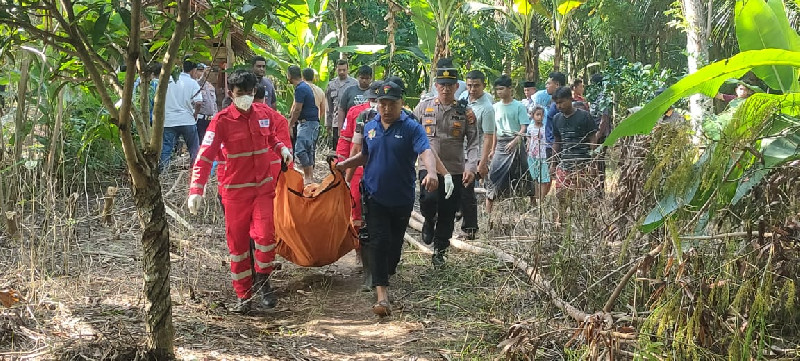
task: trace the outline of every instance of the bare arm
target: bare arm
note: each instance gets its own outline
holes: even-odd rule
[[[336,168],[341,171],[343,171],[350,168],[354,168],[365,164],[367,160],[367,156],[363,152],[359,152],[358,154],[347,159],[341,162],[337,163]]]
[[[438,174],[437,169],[440,164],[443,169],[443,165],[436,154],[430,149],[426,149],[420,156],[420,158],[429,175],[433,174],[435,176]],[[447,174],[446,170],[441,174]]]
[[[478,165],[478,170],[482,177],[486,177],[488,173],[489,154],[490,154],[492,149],[493,143],[494,134],[483,134],[483,140],[482,147],[480,158]]]
[[[301,111],[302,111],[303,103],[299,103],[295,101],[291,107],[291,111],[289,123],[289,128],[291,129],[297,121],[299,118]]]
[[[351,150],[350,155],[351,158],[361,153],[362,149],[362,146],[359,142],[358,144],[354,143],[352,146]],[[354,168],[348,168],[346,171],[345,175],[345,179],[348,183],[352,180],[354,173]],[[357,132],[356,135],[358,134]]]

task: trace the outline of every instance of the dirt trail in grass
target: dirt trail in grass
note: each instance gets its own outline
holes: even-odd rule
[[[375,299],[374,292],[361,292],[362,274],[354,252],[323,268],[301,268],[283,260],[283,267],[273,274],[272,282],[281,297],[277,308],[238,316],[226,310],[236,299],[231,285],[222,213],[212,191],[201,215],[192,216],[183,210],[184,192],[179,189],[165,201],[193,226],[188,230],[171,218],[171,287],[176,354],[179,360],[480,360],[495,358],[495,347],[511,323],[540,314],[544,303],[527,290],[527,285],[499,261],[453,251],[444,270],[433,270],[428,256],[406,245],[398,271],[391,281],[395,299],[393,316],[380,320],[370,312]],[[80,219],[73,239],[60,244],[56,253],[52,244],[0,239],[0,267],[8,271],[0,276],[0,286],[18,290],[28,302],[0,311],[0,355],[7,352],[30,359],[56,360],[133,360],[145,339],[143,283],[138,223],[129,191],[123,188],[117,196],[115,222],[111,227],[101,225],[94,216]],[[169,179],[164,188],[183,181]]]

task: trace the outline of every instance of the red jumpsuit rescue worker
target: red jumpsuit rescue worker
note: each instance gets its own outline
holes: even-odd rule
[[[363,126],[365,122],[371,120],[377,113],[377,94],[382,82],[373,82],[369,87],[365,95],[367,102],[351,107],[348,111],[340,130],[336,151],[339,161],[345,160],[361,152],[361,145],[363,138]],[[346,169],[345,178],[349,185],[352,198],[354,202],[351,217],[353,226],[358,230],[360,248],[357,253],[363,265],[364,279],[362,290],[369,291],[372,287],[372,278],[369,269],[368,258],[360,251],[365,248],[369,237],[363,222],[362,212],[361,185],[361,179],[363,175],[363,167]]]
[[[240,313],[249,312],[255,277],[256,287],[259,291],[263,305],[270,308],[275,306],[276,300],[269,283],[268,278],[274,266],[274,248],[273,200],[275,195],[275,183],[270,167],[270,151],[278,152],[287,164],[293,160],[290,150],[277,137],[278,122],[286,122],[285,118],[264,104],[253,102],[253,93],[257,80],[254,73],[244,70],[237,70],[228,77],[229,96],[233,99],[233,104],[224,109],[213,118],[202,142],[199,154],[194,166],[190,187],[190,194],[187,202],[190,212],[194,214],[200,209],[205,186],[208,179],[213,160],[221,151],[225,154],[224,176],[220,178],[220,192],[225,209],[226,237],[230,255],[233,286],[238,298],[236,305],[231,311]],[[255,244],[254,261],[255,275],[251,266],[250,253],[250,238]]]

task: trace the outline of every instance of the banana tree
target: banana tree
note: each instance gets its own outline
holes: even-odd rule
[[[800,106],[798,71],[800,67],[800,36],[790,27],[783,4],[777,0],[768,2],[739,0],[736,5],[737,39],[741,49],[749,49],[730,58],[710,64],[687,76],[655,98],[638,112],[623,121],[608,137],[605,144],[611,145],[622,136],[649,133],[667,109],[681,98],[696,94],[715,95],[720,87],[727,79],[738,78],[751,71],[758,75],[771,87],[783,90],[784,95],[757,94],[750,97],[738,108],[730,123],[724,126],[720,141],[714,141],[692,167],[692,180],[686,182],[684,187],[667,191],[642,223],[642,229],[648,232],[657,228],[676,213],[687,208],[700,209],[696,231],[700,232],[721,206],[738,202],[767,176],[770,170],[800,158]]]
[[[285,76],[284,73],[288,66],[297,65],[303,68],[309,67],[315,69],[319,75],[322,88],[327,83],[329,72],[329,54],[335,51],[343,53],[373,54],[386,48],[386,45],[362,45],[336,46],[339,36],[338,31],[328,31],[325,22],[329,0],[308,0],[304,2],[295,2],[289,3],[284,7],[278,9],[275,13],[278,20],[274,28],[263,24],[254,24],[252,29],[256,35],[272,39],[276,48],[274,52],[248,41],[249,46],[258,54],[274,62],[278,67],[272,66],[268,73],[279,78]]]
[[[551,13],[547,9],[540,0],[526,1],[528,0],[504,0],[501,6],[494,6],[478,2],[469,2],[466,6],[470,12],[492,10],[501,12],[515,34],[519,36],[523,46],[520,50],[520,57],[524,60],[526,79],[531,80],[535,80],[538,76],[538,50],[534,40],[536,37],[534,28],[538,21],[537,16],[549,18]]]
[[[465,4],[465,0],[410,0],[409,5],[413,22],[414,22],[418,37],[418,47],[430,59],[432,64],[436,64],[438,59],[450,56],[451,52],[449,47],[450,33],[453,23],[457,15],[461,13],[462,9]],[[431,67],[430,72],[431,80],[433,76],[433,67]]]

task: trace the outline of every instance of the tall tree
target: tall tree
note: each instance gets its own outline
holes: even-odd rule
[[[707,4],[701,0],[682,0],[682,9],[685,20],[685,28],[687,39],[686,50],[688,58],[688,73],[691,74],[709,63],[709,49],[708,40],[710,36],[711,28],[711,1]],[[690,112],[694,128],[699,133],[701,129],[701,125],[705,116],[707,111],[711,108],[711,99],[703,94],[695,94],[690,97]]]
[[[138,144],[134,141],[133,130],[132,104],[134,84],[137,74],[135,70],[143,68],[141,33],[143,0],[131,0],[124,5],[112,1],[60,0],[43,0],[35,3],[22,2],[18,4],[0,3],[0,24],[25,31],[28,37],[22,40],[29,44],[44,44],[58,50],[58,56],[80,60],[83,66],[76,78],[88,78],[114,124],[118,127],[125,159],[131,179],[134,200],[143,231],[142,236],[145,306],[148,352],[157,359],[174,359],[174,330],[171,319],[169,232],[159,179],[158,162],[162,143],[166,92],[171,70],[176,63],[178,51],[190,25],[189,8],[190,0],[178,0],[175,18],[165,20],[172,24],[172,32],[164,32],[168,46],[163,58],[163,69],[155,96],[152,133],[139,135],[145,138]],[[121,83],[114,63],[122,59],[127,70]],[[123,28],[111,30],[109,25],[125,23]],[[59,26],[42,26],[53,22]]]

